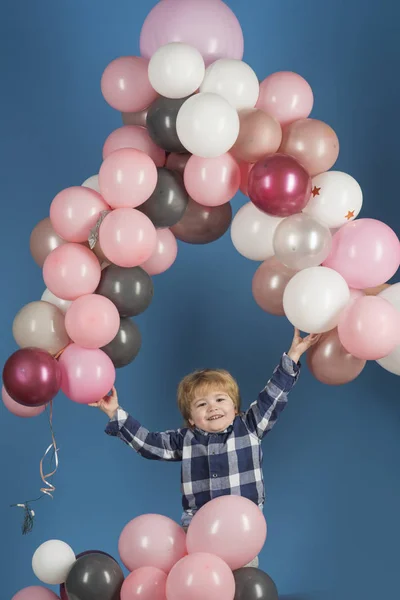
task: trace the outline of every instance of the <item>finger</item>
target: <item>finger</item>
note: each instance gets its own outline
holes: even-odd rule
[[[98,408],[100,404],[99,402],[94,402],[96,403],[92,403],[88,404],[89,405],[87,406],[94,407]]]

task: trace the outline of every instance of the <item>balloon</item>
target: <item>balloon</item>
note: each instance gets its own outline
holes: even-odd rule
[[[335,163],[339,154],[339,141],[336,134],[332,128],[324,122],[314,119],[300,119],[286,126],[283,130],[283,137],[279,152],[287,154],[298,160],[312,177],[329,170]]]
[[[249,174],[252,169],[254,166],[254,164],[250,164],[246,162],[241,162],[239,165],[241,174],[241,178],[240,189],[243,194],[247,196],[248,196],[248,182]]]
[[[267,537],[267,525],[262,512],[258,506],[250,500],[242,496],[231,495],[218,497],[203,505],[195,514],[190,524],[187,534],[187,549],[189,554],[200,552],[208,552],[220,557],[233,570],[243,567],[256,557],[262,548]]]
[[[109,207],[100,195],[93,190],[82,186],[66,188],[56,195],[51,204],[50,209],[50,219],[55,231],[64,239],[70,242],[83,242],[87,241],[90,234],[90,230],[95,226],[99,218],[101,211],[109,210]]]
[[[179,110],[176,123],[176,129],[178,137],[184,148],[191,153],[206,158],[211,158],[219,156],[230,150],[238,138],[239,130],[239,118],[236,110],[222,97],[213,93],[200,93],[192,96],[186,100]]]
[[[16,416],[23,418],[29,418],[37,416],[43,413],[45,409],[45,406],[24,406],[12,399],[3,386],[1,391],[2,397],[3,402],[8,411]]]
[[[159,569],[152,567],[141,567],[128,575],[123,584],[121,591],[121,600],[166,600],[166,585],[167,577],[166,573]]]
[[[148,110],[148,106],[146,108],[140,111],[134,112],[122,112],[122,120],[124,125],[139,126],[145,128],[146,126],[146,122]]]
[[[121,559],[127,569],[131,571],[145,566],[158,568],[167,573],[186,553],[186,536],[184,530],[176,523],[165,516],[154,514],[144,514],[130,521],[124,528],[120,536],[118,546]]]
[[[152,256],[144,263],[140,266],[150,275],[156,275],[162,273],[172,266],[177,256],[178,248],[176,238],[169,229],[161,229],[157,231],[157,243],[156,248]]]
[[[70,341],[65,326],[63,313],[56,307],[49,303],[41,301],[35,301],[24,306],[17,314],[14,319],[12,329],[14,338],[18,346],[21,348],[33,347],[42,349],[54,355],[67,346]]]
[[[173,5],[160,1],[151,11],[144,22],[140,36],[140,52],[143,57],[150,58],[158,48],[172,42],[184,42],[196,48],[202,55],[207,66],[219,58],[229,58],[242,59],[244,48],[243,34],[238,20],[229,7],[223,1],[207,0],[176,0]]]
[[[66,313],[72,302],[59,298],[53,294],[50,290],[46,288],[41,297],[42,301],[55,305],[64,315]]]
[[[192,155],[188,153],[184,154],[172,153],[168,155],[165,166],[169,169],[177,172],[183,175],[187,163],[191,156]]]
[[[153,192],[157,183],[157,169],[153,160],[146,153],[134,148],[122,148],[113,152],[105,158],[100,168],[99,175],[99,184],[102,195],[112,208],[135,208],[147,200]]]
[[[181,153],[185,153],[186,151],[179,138],[177,132],[177,116],[181,107],[187,99],[170,99],[159,97],[149,108],[146,119],[146,124],[149,135],[156,144],[167,152]]]
[[[325,261],[324,265],[338,271],[352,288],[361,289],[377,286],[389,280],[396,272],[400,263],[400,244],[397,236],[393,230],[383,222],[373,219],[360,219],[342,226],[333,236],[331,253]]]
[[[200,87],[200,92],[216,94],[226,99],[230,105],[239,110],[249,108],[253,108],[256,104],[259,94],[259,82],[256,74],[252,68],[246,63],[240,60],[226,58],[217,60],[208,67],[205,73],[204,79]]]
[[[266,260],[274,255],[273,242],[274,234],[278,225],[282,222],[281,218],[271,216],[261,211],[250,202],[240,208],[233,219],[231,229],[231,236],[233,245],[240,254],[251,260]]]
[[[365,296],[354,301],[342,314],[338,326],[338,333],[340,341],[346,350],[357,358],[368,360],[376,360],[384,357],[394,350],[396,346],[400,344],[400,312],[387,300],[379,296]]]
[[[136,357],[140,350],[142,341],[140,332],[136,324],[130,318],[121,318],[119,329],[113,340],[106,345],[102,347],[103,352],[111,359],[115,368],[121,368],[131,363]]]
[[[252,282],[252,292],[255,300],[259,307],[268,313],[279,316],[283,316],[285,314],[283,306],[283,295],[287,284],[297,271],[290,269],[281,263],[273,256],[260,265],[254,275]]]
[[[167,580],[166,591],[167,600],[233,600],[235,592],[235,583],[233,574],[227,564],[217,556],[207,553],[200,552],[185,557],[174,566]]]
[[[59,540],[49,540],[39,546],[35,552],[32,559],[32,569],[37,578],[48,585],[54,585],[64,583],[71,568],[76,560],[75,554],[70,546],[64,542]]]
[[[65,326],[68,333],[73,342],[84,348],[99,348],[106,345],[114,339],[118,332],[120,324],[120,319],[118,311],[114,304],[107,298],[101,295],[95,294],[90,294],[82,296],[73,302],[66,315],[65,320]]]
[[[107,103],[115,109],[119,111],[130,112],[140,111],[150,105],[157,98],[157,93],[152,87],[148,78],[148,61],[141,57],[131,56],[124,56],[114,60],[108,65],[103,73],[101,80],[101,87],[102,93]]]
[[[48,289],[55,295],[66,300],[74,300],[80,296],[86,294],[93,293],[99,283],[101,271],[100,265],[97,258],[88,248],[76,243],[68,243],[53,250],[46,259],[43,268],[43,275],[44,281]]]
[[[232,210],[231,205],[227,203],[218,207],[204,207],[190,199],[190,201],[183,217],[175,226],[170,228],[175,237],[183,242],[195,244],[206,244],[215,241],[224,235],[228,229],[230,225],[232,217]]]
[[[235,595],[234,600],[278,600],[278,592],[274,581],[264,572],[259,569],[250,567],[248,568],[241,568],[234,572],[235,588]]]
[[[87,187],[97,192],[98,193],[100,193],[100,191],[98,179],[98,174],[97,174],[88,178],[82,183],[82,187]]]
[[[92,553],[78,558],[68,574],[65,585],[68,597],[72,600],[120,600],[120,593],[124,579],[123,573],[119,565],[113,558],[101,553]]]
[[[283,126],[287,125],[297,120],[307,118],[311,112],[314,101],[312,89],[306,80],[296,73],[283,71],[271,74],[261,82],[259,97],[256,106],[273,117]]]
[[[328,256],[331,250],[332,244],[332,237],[329,229],[311,217],[306,214],[301,213],[285,218],[278,226],[275,231],[273,242],[274,253],[277,259],[288,267],[297,270],[320,265]]]
[[[60,388],[61,380],[61,374],[59,365],[55,359],[47,352],[43,350],[35,348],[26,348],[14,352],[7,360],[3,369],[3,378],[4,388],[12,399],[20,404],[30,407],[35,407],[45,405],[56,396]]]
[[[40,586],[32,586],[23,589],[16,593],[12,598],[12,600],[59,600],[58,596],[55,593],[48,589]]]
[[[88,349],[80,347],[75,344],[72,344],[66,348],[59,360],[59,364],[61,369],[61,389],[68,398],[75,402],[82,404],[88,404],[96,402],[109,393],[113,386],[115,381],[115,369],[110,358],[101,349]]]
[[[400,375],[400,344],[386,356],[377,361],[379,365],[388,371],[396,375]],[[400,309],[400,284],[398,283],[390,286],[385,286],[383,290],[380,291],[379,296],[392,304],[398,312]]]
[[[326,267],[313,267],[303,270],[294,275],[288,283],[284,291],[283,302],[285,314],[292,325],[307,333],[323,333],[329,331],[338,325],[341,313],[348,303],[350,298],[350,293],[347,283],[339,273]]]
[[[121,317],[130,317],[139,315],[147,309],[153,299],[154,291],[153,283],[149,275],[140,267],[125,268],[114,265],[110,265],[102,271],[100,283],[95,293],[100,294],[111,300],[118,310]]]
[[[166,158],[165,151],[156,145],[150,137],[147,130],[143,127],[130,125],[126,125],[113,131],[106,140],[103,147],[103,159],[106,159],[111,153],[124,148],[132,148],[143,152],[151,158],[157,167],[164,166]]]
[[[181,175],[165,168],[159,168],[157,184],[154,191],[147,201],[138,209],[145,214],[152,222],[154,226],[163,228],[170,227],[180,221],[184,214],[188,204],[189,198],[184,186]]]
[[[34,260],[38,265],[39,267],[43,267],[46,258],[56,248],[66,243],[55,231],[52,225],[49,216],[39,222],[32,231],[30,238],[30,251]]]
[[[239,135],[231,151],[234,157],[238,160],[254,163],[261,159],[267,155],[276,153],[281,143],[282,137],[282,129],[278,122],[271,116],[258,109],[252,108],[239,111],[240,128]]]
[[[351,355],[342,345],[339,338],[337,329],[335,328],[322,336],[315,345],[310,348],[307,353],[307,363],[310,370],[314,377],[322,383],[329,385],[342,385],[353,381],[362,371],[366,365],[366,361]]]
[[[106,216],[99,229],[99,240],[103,251],[109,262],[124,267],[132,267],[140,265],[148,259],[154,251],[156,246],[156,231],[153,224],[147,216],[140,211],[129,208],[120,208],[113,211]]]
[[[161,47],[153,54],[150,60],[148,70],[149,79],[152,86],[159,94],[165,97],[177,99],[186,97],[195,92],[199,87],[203,80],[205,72],[205,67],[203,58],[199,51],[192,46],[179,42],[172,42]]]
[[[302,211],[308,202],[311,191],[311,179],[302,165],[294,158],[279,153],[265,158],[257,162],[251,170],[248,177],[248,195],[257,208],[273,216],[286,217]]]
[[[80,553],[76,555],[76,559],[78,559],[83,556],[85,556],[89,554],[101,554],[107,556],[116,562],[114,558],[110,555],[109,554],[102,551],[96,550],[89,550]],[[64,583],[60,585],[60,592],[59,592],[61,600],[70,600],[67,596],[66,588],[65,587],[65,583]]]
[[[187,162],[184,173],[184,179],[185,187],[190,197],[195,201],[205,206],[218,206],[230,201],[235,195],[239,189],[240,181],[240,170],[237,163],[230,153],[225,153],[218,157],[212,158],[203,158],[196,156],[192,156]]]
[[[338,171],[330,171],[316,176],[312,180],[312,191],[310,199],[303,211],[327,227],[333,229],[342,227],[346,223],[356,218],[362,209],[363,197],[361,187],[355,179],[348,174]]]

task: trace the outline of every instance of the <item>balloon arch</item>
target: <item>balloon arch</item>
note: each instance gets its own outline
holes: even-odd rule
[[[309,117],[314,103],[311,87],[304,78],[293,72],[272,73],[260,83],[253,69],[243,61],[243,34],[237,18],[222,0],[161,0],[145,19],[140,38],[141,56],[120,57],[107,65],[100,86],[106,102],[123,115],[124,126],[112,132],[105,142],[100,172],[79,186],[61,190],[50,204],[50,215],[35,226],[30,239],[32,257],[42,269],[46,288],[41,299],[25,305],[14,318],[13,335],[19,348],[4,365],[2,398],[7,408],[21,418],[41,414],[61,389],[73,402],[88,404],[107,394],[114,383],[116,370],[132,362],[141,348],[141,335],[132,318],[146,310],[153,297],[152,277],[167,270],[177,258],[177,240],[193,244],[211,243],[230,230],[233,246],[247,259],[261,263],[255,271],[252,288],[256,303],[269,314],[284,315],[301,331],[324,334],[308,355],[308,364],[315,377],[326,384],[345,384],[359,375],[368,360],[376,360],[391,373],[400,374],[400,284],[387,284],[400,265],[400,245],[397,235],[387,224],[370,218],[358,218],[362,205],[361,185],[348,173],[332,170],[339,153],[339,141],[331,126]],[[132,600],[145,588],[145,600],[197,600],[196,591],[185,586],[189,573],[208,600],[254,599],[262,586],[264,599],[277,599],[276,585],[263,570],[240,568],[261,550],[266,534],[265,521],[244,498],[225,497],[217,507],[214,500],[198,512],[201,528],[194,519],[187,537],[178,525],[161,515],[145,515],[130,522],[120,536],[120,557],[131,574],[125,579],[113,557],[95,550],[77,556],[65,542],[51,540],[38,548],[33,559],[34,572],[45,584],[63,584],[60,597],[84,600]],[[58,596],[42,586],[18,591],[13,600],[52,600]],[[240,189],[249,199],[232,219],[230,201]],[[253,537],[247,535],[234,515],[240,507],[253,525]],[[206,537],[214,518],[223,524],[218,541]],[[150,541],[150,552],[137,552],[143,535]],[[44,495],[55,490],[42,472]],[[28,520],[34,513],[24,504]]]

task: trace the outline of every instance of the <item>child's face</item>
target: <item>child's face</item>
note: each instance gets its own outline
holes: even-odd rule
[[[237,413],[234,403],[228,394],[219,390],[212,390],[205,393],[198,393],[192,402],[191,409],[191,415],[190,424],[210,433],[217,433],[223,431],[232,424]]]

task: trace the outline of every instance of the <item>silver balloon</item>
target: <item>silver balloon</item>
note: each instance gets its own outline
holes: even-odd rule
[[[332,242],[332,237],[329,229],[318,222],[307,214],[299,213],[284,219],[276,228],[273,240],[273,245],[276,258],[282,263],[291,269],[300,270],[321,265],[328,256],[331,250]]]

